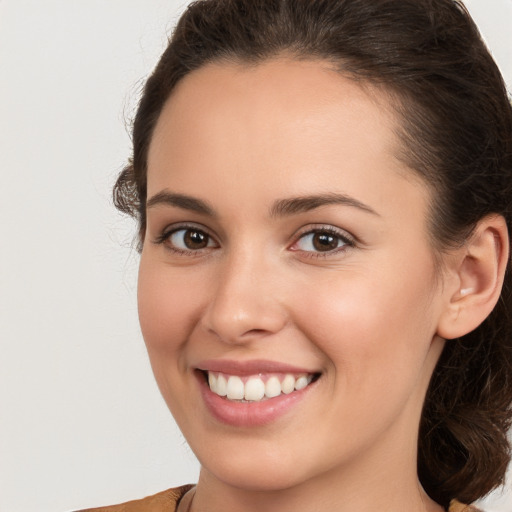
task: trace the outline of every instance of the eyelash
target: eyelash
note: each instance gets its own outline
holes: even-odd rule
[[[347,233],[331,226],[320,226],[316,227],[310,227],[294,236],[295,241],[290,247],[296,245],[301,240],[308,235],[321,234],[326,234],[335,238],[344,245],[328,251],[302,251],[299,249],[289,249],[295,252],[302,252],[305,257],[310,258],[327,258],[338,254],[356,246],[356,239]],[[192,230],[203,234],[211,240],[214,240],[207,230],[194,224],[181,224],[165,230],[152,242],[158,245],[162,245],[166,244],[166,248],[174,253],[179,255],[196,257],[203,255],[204,249],[209,249],[208,247],[194,250],[190,249],[186,250],[167,244],[172,235],[180,231],[185,231]]]
[[[205,228],[192,224],[181,224],[165,230],[152,242],[158,245],[163,245],[165,244],[167,249],[172,252],[179,255],[195,257],[202,255],[204,249],[199,249],[195,250],[189,249],[183,249],[166,244],[170,239],[172,235],[180,231],[195,231],[203,234],[210,239],[214,239]]]
[[[295,237],[295,241],[292,246],[297,244],[302,239],[308,235],[321,234],[326,234],[335,238],[343,244],[342,246],[328,251],[301,251],[306,258],[326,258],[334,256],[344,252],[351,248],[355,247],[356,243],[356,239],[352,236],[345,232],[332,226],[326,226],[322,225],[317,227],[309,227],[305,230],[301,232]],[[294,249],[290,249],[297,252],[301,250]]]

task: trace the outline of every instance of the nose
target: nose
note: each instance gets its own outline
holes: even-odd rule
[[[271,268],[262,258],[245,251],[241,254],[237,254],[223,261],[214,277],[213,295],[203,314],[202,323],[205,328],[225,343],[236,344],[245,343],[277,333],[287,324],[287,315],[279,285]]]

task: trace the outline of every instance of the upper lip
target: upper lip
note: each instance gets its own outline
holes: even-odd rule
[[[197,370],[206,371],[219,372],[224,374],[245,376],[254,375],[262,373],[279,373],[302,374],[309,374],[320,373],[317,371],[280,362],[268,360],[254,360],[242,361],[223,359],[213,359],[200,362],[197,366]]]

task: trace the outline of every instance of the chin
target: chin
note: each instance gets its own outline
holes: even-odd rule
[[[246,491],[257,492],[267,492],[280,491],[294,487],[304,482],[306,476],[297,473],[297,467],[288,468],[272,467],[266,465],[262,467],[249,462],[242,467],[234,464],[226,465],[216,465],[210,468],[205,468],[207,472],[211,473],[217,479],[234,488],[242,489]]]
[[[292,488],[304,483],[314,475],[325,471],[326,467],[319,467],[304,453],[289,446],[280,448],[273,443],[269,446],[252,438],[245,441],[240,441],[223,445],[219,443],[213,449],[199,450],[196,453],[201,464],[201,474],[210,475],[216,480],[221,481],[231,487],[256,492],[266,492],[279,491]]]

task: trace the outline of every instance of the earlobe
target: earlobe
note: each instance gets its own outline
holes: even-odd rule
[[[505,272],[509,257],[509,243],[507,227],[504,218],[498,215],[492,215],[484,218],[478,223],[470,239],[459,249],[454,252],[449,271],[455,279],[451,280],[456,286],[446,290],[446,303],[439,320],[437,334],[445,339],[452,339],[460,337],[470,332],[479,326],[492,311],[500,296]]]

